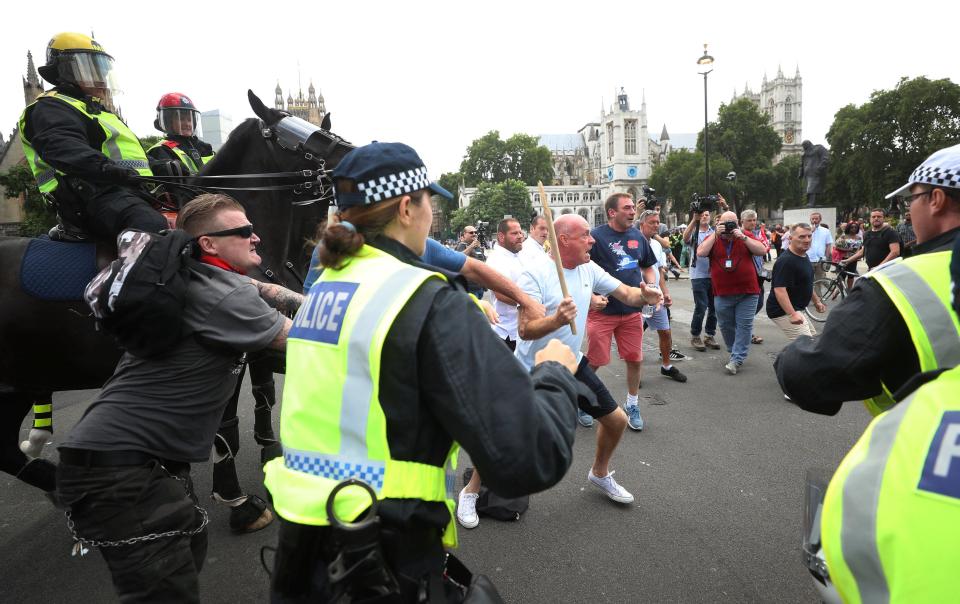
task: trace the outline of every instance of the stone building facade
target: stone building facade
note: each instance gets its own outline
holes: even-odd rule
[[[6,191],[0,189],[0,235],[18,235],[20,223],[23,219],[23,196],[7,196]],[[26,163],[22,145],[19,139],[18,125],[14,126],[5,144],[0,134],[0,173],[5,173],[15,166]],[[35,101],[38,96],[44,92],[43,84],[39,77],[34,64],[32,53],[27,51],[27,61],[26,76],[22,78],[25,107]]]
[[[608,108],[601,107],[598,121],[588,122],[575,133],[565,134],[539,135],[539,143],[550,150],[553,156],[554,178],[552,183],[544,188],[554,215],[574,213],[581,214],[592,226],[606,223],[603,206],[607,197],[614,193],[628,193],[635,199],[642,195],[643,185],[647,184],[654,168],[666,159],[674,148],[665,124],[658,141],[649,136],[645,95],[641,96],[640,110],[632,108],[627,93],[621,88],[614,105]],[[539,213],[543,213],[538,188],[533,186],[528,188],[533,207]],[[466,188],[460,192],[459,207],[467,207],[477,188]],[[695,135],[681,135],[684,140],[695,140]]]
[[[292,115],[305,120],[319,127],[326,112],[325,101],[323,95],[317,91],[312,82],[309,84],[307,97],[304,97],[301,87],[296,98],[288,91],[285,107],[281,87],[278,81],[275,91],[275,109],[286,111]]]
[[[794,77],[786,78],[779,66],[776,78],[770,79],[764,74],[760,90],[754,93],[746,83],[742,95],[734,92],[731,102],[744,98],[749,99],[770,118],[770,124],[781,138],[783,146],[774,161],[778,162],[786,156],[802,154],[802,79],[797,66]]]

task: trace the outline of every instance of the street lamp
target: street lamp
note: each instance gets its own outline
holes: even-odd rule
[[[703,66],[701,67],[707,71],[697,72],[704,77],[704,147],[705,169],[705,186],[704,195],[710,195],[709,182],[709,159],[708,136],[708,120],[707,97],[707,75],[713,71],[712,66],[714,59],[707,51],[707,45],[705,42],[703,55],[697,61],[698,66]]]

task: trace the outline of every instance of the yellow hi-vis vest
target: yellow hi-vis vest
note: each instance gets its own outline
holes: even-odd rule
[[[960,365],[960,323],[951,308],[950,263],[952,255],[951,250],[920,255],[904,260],[890,262],[865,275],[879,284],[904,319],[919,360],[920,372],[927,372],[942,368]],[[883,383],[881,394],[863,402],[874,417],[896,404],[888,387]]]
[[[135,169],[141,176],[152,176],[146,155],[137,137],[117,115],[105,110],[95,114],[88,113],[86,102],[64,95],[54,89],[38,96],[56,99],[70,105],[88,119],[97,123],[104,130],[105,138],[99,151],[115,163],[122,166]],[[25,135],[27,110],[23,110],[19,122],[19,131],[26,159],[36,180],[41,193],[52,193],[59,184],[56,176],[63,173],[51,167],[38,155]]]
[[[891,410],[875,418],[840,465],[825,494],[821,527],[822,543],[830,578],[845,602],[957,602],[960,597],[960,425],[960,366],[944,373],[923,386]]]
[[[359,478],[371,486],[380,498],[411,499],[446,503],[451,519],[443,535],[444,546],[456,547],[454,474],[458,445],[454,442],[443,467],[391,458],[384,413],[378,399],[382,348],[392,323],[419,287],[427,280],[443,276],[404,263],[386,253],[365,245],[343,269],[324,269],[300,307],[288,337],[286,371],[280,426],[283,456],[272,460],[265,466],[265,484],[272,494],[275,511],[288,521],[308,525],[330,525],[325,509],[329,493],[342,479]],[[356,486],[339,491],[335,503],[336,517],[352,522],[371,504],[368,495]]]
[[[186,169],[190,175],[195,175],[199,173],[201,167],[213,159],[214,155],[204,156],[200,156],[200,165],[198,166],[192,157],[181,149],[179,145],[173,140],[169,145],[167,140],[163,140],[148,149],[148,153],[154,149],[161,147],[173,152],[180,162]]]

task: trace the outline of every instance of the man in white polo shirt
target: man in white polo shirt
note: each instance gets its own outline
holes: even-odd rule
[[[581,399],[581,409],[591,415],[600,424],[594,461],[588,476],[589,482],[604,492],[610,499],[619,503],[631,503],[635,498],[615,481],[609,468],[609,462],[627,424],[626,414],[590,367],[588,359],[580,351],[582,345],[587,316],[593,292],[611,296],[630,306],[639,307],[645,304],[662,304],[663,297],[657,288],[647,289],[645,282],[639,287],[629,287],[607,273],[589,258],[594,241],[587,221],[577,214],[568,214],[556,219],[557,249],[552,251],[560,257],[569,295],[564,299],[554,263],[548,262],[526,263],[518,284],[524,292],[546,307],[545,316],[533,316],[524,310],[520,314],[518,324],[520,339],[515,354],[527,368],[533,368],[535,354],[555,338],[568,345],[578,357],[578,369],[574,376],[596,395],[597,404],[591,407]],[[570,325],[571,320],[575,322],[577,334],[573,334]]]
[[[545,218],[541,215],[536,215],[531,222],[528,237],[523,241],[521,250],[519,254],[521,259],[526,260],[539,261],[546,257],[545,242],[548,237],[548,229]]]
[[[810,224],[813,229],[810,248],[807,253],[809,261],[814,264],[815,274],[814,280],[824,277],[824,272],[819,264],[821,260],[831,261],[832,257],[831,253],[834,240],[830,229],[826,226],[821,225],[822,215],[818,212],[813,212],[810,216]]]

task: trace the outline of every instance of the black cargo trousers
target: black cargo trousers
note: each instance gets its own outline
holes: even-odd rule
[[[68,526],[76,537],[93,542],[115,542],[98,547],[110,570],[116,592],[121,602],[199,602],[198,575],[203,565],[207,549],[207,531],[197,529],[205,524],[205,516],[198,508],[197,500],[189,473],[189,464],[151,460],[139,465],[103,467],[91,465],[73,465],[62,461],[57,470],[58,497],[66,507]],[[155,538],[143,537],[166,534]]]

